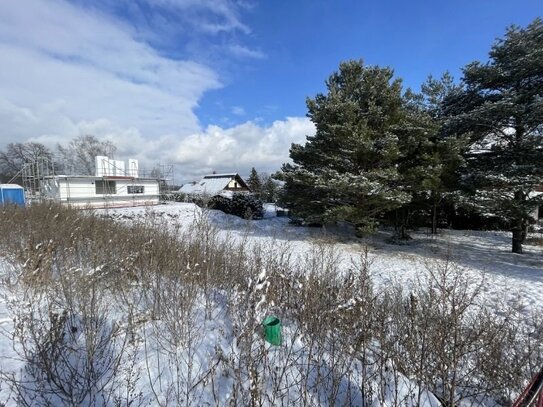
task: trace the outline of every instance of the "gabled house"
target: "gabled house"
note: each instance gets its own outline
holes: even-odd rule
[[[225,174],[212,174],[204,176],[199,182],[189,183],[182,186],[179,190],[179,192],[189,195],[194,195],[212,197],[223,193],[244,192],[251,192],[245,181],[236,173],[227,173]]]

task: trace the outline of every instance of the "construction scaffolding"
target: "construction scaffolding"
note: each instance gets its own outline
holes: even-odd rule
[[[30,203],[35,202],[41,202],[44,198],[41,192],[41,183],[45,176],[46,177],[55,176],[55,165],[53,161],[45,157],[39,157],[35,162],[26,163],[23,167],[8,183],[12,183],[19,180],[23,188],[24,188],[26,201]]]
[[[174,164],[160,164],[155,165],[153,169],[149,170],[144,169],[140,169],[140,173],[142,177],[154,178],[159,180],[160,190],[160,194],[171,191],[175,185],[175,181]]]
[[[57,176],[55,171],[56,165],[52,160],[44,157],[40,157],[35,162],[26,163],[23,167],[8,183],[14,182],[19,183],[24,187],[26,202],[31,203],[35,202],[41,202],[48,199],[43,189],[44,185],[44,180]],[[137,169],[137,161],[136,164],[136,174],[132,174],[130,168],[130,161],[136,160],[129,160],[129,171],[125,171],[124,165],[120,166],[119,162],[112,160],[111,166],[113,167],[114,174],[107,174],[118,176],[135,176],[133,181],[137,183],[137,177],[155,179],[159,181],[159,193],[162,194],[171,191],[174,186],[174,164],[157,164],[151,170]]]

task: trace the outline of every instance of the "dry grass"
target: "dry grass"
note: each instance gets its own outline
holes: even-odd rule
[[[157,218],[150,213],[144,218],[117,222],[58,206],[37,205],[28,209],[4,208],[0,217],[0,248],[13,263],[21,265],[20,273],[9,276],[5,284],[33,305],[30,309],[14,309],[19,327],[14,340],[27,341],[21,355],[29,367],[27,373],[39,384],[25,389],[21,377],[7,376],[22,405],[60,399],[70,404],[82,398],[99,406],[105,397],[122,405],[137,405],[143,397],[134,390],[134,383],[146,376],[152,384],[154,403],[164,405],[197,405],[207,388],[216,396],[219,392],[215,379],[221,370],[232,376],[231,403],[235,405],[279,405],[288,400],[298,405],[327,404],[357,405],[362,399],[390,402],[387,386],[409,377],[413,400],[420,403],[425,388],[450,405],[469,401],[475,405],[488,398],[507,405],[542,362],[543,328],[541,318],[527,319],[523,310],[505,305],[491,312],[479,304],[480,285],[466,279],[456,265],[447,261],[429,265],[426,275],[409,291],[394,285],[376,292],[371,279],[371,265],[367,251],[345,272],[340,270],[338,254],[328,242],[316,242],[311,252],[295,262],[289,245],[259,246],[218,238],[218,232],[207,220],[204,210],[187,231],[170,219]],[[84,343],[96,344],[77,355],[91,362],[107,356],[110,362],[107,375],[74,393],[51,385],[52,377],[66,379],[58,370],[73,371],[68,379],[77,382],[89,372],[72,369],[71,359],[59,361],[48,342],[39,339],[56,334],[55,346],[72,348],[77,339],[70,341],[63,335],[76,325],[85,332]],[[209,355],[209,364],[195,368],[194,353],[207,335],[201,321],[214,320],[218,295],[226,301],[224,318],[230,318],[237,351],[229,359],[218,353]],[[261,341],[255,341],[255,331],[263,314],[280,314],[292,338],[280,349],[281,359],[270,362]],[[158,378],[152,377],[150,366],[146,373],[131,371],[117,379],[119,366],[130,361],[130,349],[138,344],[151,354],[150,343],[159,347],[156,360],[175,360],[178,369]],[[121,336],[109,322],[111,313],[116,313],[123,325]],[[391,402],[400,406],[407,401],[398,395]],[[46,387],[50,393],[45,399],[41,395]],[[265,270],[262,282],[256,278]]]

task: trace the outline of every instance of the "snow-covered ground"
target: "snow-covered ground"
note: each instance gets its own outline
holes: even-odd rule
[[[223,235],[260,243],[272,242],[287,242],[298,256],[302,256],[317,242],[334,245],[343,258],[345,268],[352,264],[351,260],[361,257],[365,245],[369,246],[372,272],[377,284],[387,284],[391,281],[397,281],[408,285],[426,271],[432,260],[448,258],[462,268],[464,273],[478,281],[484,277],[483,289],[489,306],[494,302],[520,302],[529,311],[543,308],[543,235],[532,235],[524,247],[524,254],[520,255],[511,253],[511,236],[510,232],[454,230],[440,230],[439,235],[433,236],[423,230],[412,234],[413,239],[401,245],[388,242],[391,232],[382,231],[366,239],[354,239],[351,230],[336,228],[315,228],[290,225],[287,217],[276,217],[274,205],[267,205],[264,220],[249,221],[211,209],[208,216],[212,223],[218,227]],[[200,208],[188,203],[173,203],[149,208],[140,207],[113,209],[103,212],[115,219],[134,219],[146,216],[156,216],[190,226]],[[541,238],[538,245],[535,238]]]
[[[501,302],[522,303],[527,314],[543,307],[543,245],[526,244],[523,256],[510,253],[510,234],[505,232],[460,231],[447,230],[434,237],[422,231],[412,234],[414,239],[402,245],[387,243],[391,232],[383,230],[366,239],[355,239],[350,230],[337,227],[325,229],[293,226],[288,223],[288,218],[275,216],[275,207],[267,205],[264,220],[247,221],[212,209],[207,215],[212,224],[217,226],[220,236],[266,245],[289,245],[292,253],[301,258],[319,244],[334,247],[344,268],[353,266],[368,246],[372,273],[376,284],[388,285],[392,281],[407,287],[425,273],[434,260],[448,257],[476,282],[484,277],[483,298],[489,308]],[[129,352],[134,346],[133,372],[140,372],[135,391],[141,393],[141,403],[155,406],[157,398],[165,405],[175,405],[185,396],[191,399],[187,405],[224,405],[232,394],[232,369],[223,368],[216,382],[208,383],[208,372],[225,365],[225,359],[232,365],[244,363],[232,330],[232,322],[219,293],[215,293],[207,309],[197,305],[189,319],[194,329],[190,343],[179,346],[160,335],[164,321],[145,320],[137,339],[126,346]],[[172,203],[150,207],[121,208],[98,211],[101,215],[123,222],[153,217],[189,228],[201,210],[193,204]],[[19,299],[1,295],[0,300],[0,370],[17,372],[25,365],[18,359],[12,345],[13,319],[8,302]],[[395,378],[386,405],[394,405],[394,401],[405,397],[406,405],[417,405],[410,393],[416,394],[416,386],[404,378]],[[265,345],[263,366],[271,372],[283,369],[290,358],[282,349]],[[284,340],[293,344],[289,349],[300,361],[307,357],[303,344],[291,326],[284,326]],[[432,394],[424,393],[422,399],[427,407],[439,404]],[[274,401],[288,404],[300,396],[292,393]],[[5,401],[9,393],[5,383],[0,385],[0,401]],[[185,394],[174,385],[181,381],[192,385]],[[353,365],[351,375],[346,381],[357,380],[358,365]],[[7,274],[8,263],[0,259],[0,274]],[[321,394],[315,394],[312,403],[319,406]],[[296,374],[296,370],[287,365],[287,375]],[[17,405],[13,398],[6,404]],[[212,319],[205,316],[206,312],[213,314]],[[361,400],[354,400],[354,405],[361,404]],[[172,346],[166,357],[165,349]],[[160,394],[156,399],[152,393]]]

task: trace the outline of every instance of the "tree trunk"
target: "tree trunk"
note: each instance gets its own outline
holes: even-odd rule
[[[395,230],[395,238],[399,240],[410,240],[411,238],[407,232],[407,227],[409,219],[409,210],[406,208],[400,208],[395,211],[396,215]]]
[[[525,217],[521,217],[516,219],[512,232],[512,253],[522,254],[523,250],[522,246],[526,239],[528,230],[528,221]],[[519,190],[514,193],[514,198],[517,204],[518,205],[522,205],[526,199],[526,195],[523,191]]]
[[[432,219],[431,234],[433,235],[437,235],[437,206],[438,206],[436,201],[435,198],[433,202],[432,213]]]
[[[512,240],[512,251],[513,253],[522,254],[523,252],[523,248],[522,246],[526,239],[528,226],[526,223],[522,222],[519,228],[512,231],[513,235]]]

